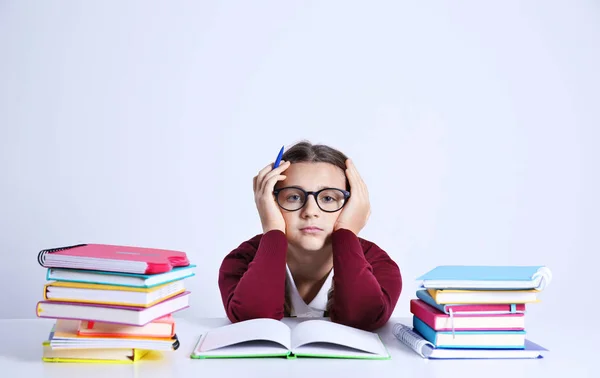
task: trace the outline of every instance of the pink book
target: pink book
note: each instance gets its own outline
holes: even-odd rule
[[[143,326],[137,326],[109,323],[89,321],[80,321],[77,333],[79,336],[98,337],[119,337],[123,338],[132,337],[162,338],[167,337],[173,337],[175,334],[175,318],[170,314],[153,321]]]
[[[447,315],[451,313],[458,314],[472,315],[481,314],[492,315],[515,314],[524,314],[526,309],[524,304],[444,304],[443,306]]]
[[[67,319],[120,324],[139,326],[143,326],[162,317],[187,308],[189,307],[189,298],[190,292],[186,291],[150,307],[139,307],[112,305],[103,305],[90,303],[52,301],[41,301],[37,303],[36,310],[37,316],[41,318]]]
[[[164,249],[102,244],[81,244],[71,246],[41,250],[38,254],[38,261],[41,266],[48,268],[66,268],[140,274],[155,274],[169,272],[175,267],[188,266],[190,263],[185,252]]]
[[[467,314],[461,313],[457,313],[447,314],[431,306],[419,299],[413,299],[410,303],[410,312],[419,319],[436,331],[489,331],[494,330],[498,331],[517,330],[524,330],[525,326],[524,321],[525,318],[523,313],[504,314],[489,314],[481,313],[479,314],[471,312]]]

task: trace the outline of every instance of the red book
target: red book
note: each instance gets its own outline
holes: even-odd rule
[[[38,261],[41,266],[49,268],[65,268],[139,274],[155,274],[167,272],[176,267],[189,266],[189,262],[185,252],[154,248],[100,244],[81,244],[60,248],[46,249],[39,252]]]
[[[478,314],[472,309],[468,314],[458,313],[447,314],[431,306],[419,299],[413,299],[410,303],[410,312],[433,329],[437,331],[460,331],[509,330],[524,330],[525,326],[524,321],[525,318],[523,313],[505,314],[490,314],[482,313]]]

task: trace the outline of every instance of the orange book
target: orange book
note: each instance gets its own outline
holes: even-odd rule
[[[121,324],[89,321],[81,321],[76,335],[91,337],[131,337],[170,338],[175,335],[175,321],[171,314],[170,314],[153,321],[143,326],[134,326]]]

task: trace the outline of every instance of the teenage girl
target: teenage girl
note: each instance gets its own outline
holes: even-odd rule
[[[256,318],[311,317],[329,317],[332,321],[366,330],[373,330],[383,326],[389,319],[401,294],[402,280],[398,265],[376,244],[357,236],[371,215],[367,188],[352,161],[339,151],[324,145],[314,145],[304,141],[293,146],[284,153],[280,166],[274,169],[272,164],[266,165],[253,179],[254,197],[264,232],[242,243],[225,257],[220,267],[218,284],[227,316],[233,322]]]

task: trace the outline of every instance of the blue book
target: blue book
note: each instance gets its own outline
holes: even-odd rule
[[[454,348],[475,349],[479,348],[492,349],[523,349],[525,346],[525,331],[488,331],[484,330],[470,331],[436,331],[429,326],[416,316],[413,316],[413,326],[416,331],[437,348]]]
[[[148,275],[144,274],[125,273],[94,270],[85,270],[62,268],[48,268],[46,276],[46,280],[110,285],[143,288],[149,288],[187,278],[191,277],[195,275],[193,269],[197,266],[192,264],[184,267],[175,267],[170,271],[164,273]]]
[[[543,358],[543,356],[549,350],[530,340],[525,339],[524,348],[511,349],[491,348],[437,348],[413,328],[401,323],[395,323],[393,329],[393,334],[400,342],[424,358],[435,359],[536,359]]]
[[[509,290],[529,290],[533,289],[541,291],[550,283],[552,276],[550,269],[544,266],[491,266],[445,265],[438,266],[416,279],[421,280],[423,288],[442,289]]]

